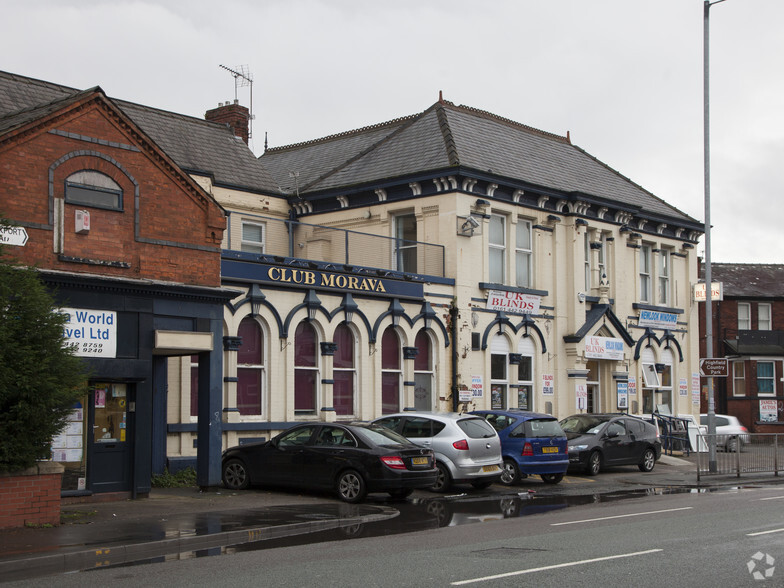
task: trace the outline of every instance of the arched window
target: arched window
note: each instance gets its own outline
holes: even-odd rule
[[[123,191],[120,185],[103,173],[91,170],[83,170],[70,175],[65,182],[65,199],[68,203],[115,210],[123,210]]]
[[[415,383],[414,394],[414,405],[416,410],[433,410],[433,404],[432,394],[433,390],[433,364],[431,339],[423,328],[418,333],[415,339],[415,346],[418,352],[414,360],[414,379]]]
[[[295,414],[315,414],[317,409],[317,384],[319,375],[317,350],[318,344],[316,330],[307,322],[303,321],[297,327],[295,334],[295,367],[294,406]]]
[[[355,367],[355,349],[354,336],[350,328],[344,324],[337,326],[334,336],[334,342],[337,346],[333,360],[333,405],[337,415],[349,415],[354,414],[356,372]]]
[[[388,414],[400,411],[400,397],[402,376],[401,347],[399,338],[394,328],[390,326],[385,331],[382,337],[382,414]]]
[[[671,350],[666,348],[661,351],[661,362],[663,366],[660,378],[661,387],[660,390],[661,394],[660,411],[666,414],[676,414],[673,393],[673,385],[674,377],[673,370],[674,358]]]
[[[507,339],[501,335],[496,335],[491,342],[491,410],[507,409],[507,393],[509,384],[508,371],[508,363],[509,345]]]
[[[517,351],[521,357],[518,367],[518,375],[517,379],[518,393],[518,397],[517,408],[524,410],[534,410],[534,400],[533,396],[534,384],[534,378],[533,359],[535,351],[535,347],[530,337],[523,337],[519,342]]]
[[[237,407],[240,414],[257,416],[262,414],[262,408],[264,373],[264,364],[263,341],[261,327],[253,318],[247,317],[239,324],[238,335],[242,340],[237,357],[238,366],[237,371]]]

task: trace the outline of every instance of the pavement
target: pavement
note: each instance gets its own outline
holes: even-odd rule
[[[377,495],[358,505],[348,505],[327,494],[255,489],[238,492],[219,489],[204,491],[192,488],[154,488],[146,498],[108,500],[98,495],[92,501],[62,504],[60,526],[0,530],[0,582],[39,578],[43,576],[164,558],[190,552],[217,553],[227,547],[391,519],[399,514],[395,501]],[[536,498],[614,493],[656,489],[710,488],[780,482],[784,479],[770,474],[702,477],[698,485],[695,453],[688,456],[663,455],[652,472],[644,473],[633,467],[613,468],[594,477],[570,474],[558,485],[543,484],[537,477],[527,479],[513,489],[496,485],[486,492],[465,487],[458,490],[473,498],[483,493],[498,497],[506,493],[525,493]],[[413,499],[424,500],[440,495],[418,490]]]

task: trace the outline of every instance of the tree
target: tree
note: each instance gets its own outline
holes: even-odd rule
[[[0,244],[0,471],[19,471],[32,466],[37,461],[50,458],[51,439],[63,429],[67,415],[73,406],[87,391],[87,377],[84,363],[64,345],[64,327],[67,317],[58,312],[53,298],[41,280],[37,271],[10,260]],[[0,218],[0,225],[9,224]]]

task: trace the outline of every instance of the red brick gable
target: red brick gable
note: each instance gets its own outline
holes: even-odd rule
[[[25,227],[29,236],[27,246],[14,248],[10,252],[25,262],[42,268],[132,278],[142,278],[216,287],[220,284],[220,246],[226,221],[222,208],[106,97],[97,89],[79,94],[62,102],[59,109],[49,110],[0,136],[0,170],[3,180],[0,190],[0,214]],[[81,170],[99,171],[122,187],[122,210],[109,210],[64,202],[66,178]],[[76,210],[87,210],[90,214],[90,231],[77,234],[75,230]]]

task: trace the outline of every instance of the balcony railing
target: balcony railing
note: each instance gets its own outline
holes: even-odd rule
[[[264,236],[264,255],[305,259],[310,261],[366,267],[408,273],[445,277],[445,249],[443,245],[393,238],[350,230],[255,215],[242,214],[243,218],[265,225]],[[240,242],[230,234],[228,242]]]

